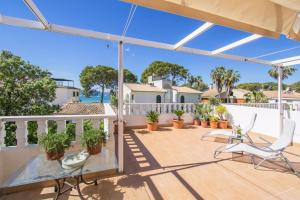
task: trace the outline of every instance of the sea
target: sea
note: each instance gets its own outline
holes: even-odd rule
[[[87,103],[96,103],[100,102],[100,97],[101,97],[99,93],[99,95],[95,95],[93,96],[87,97],[82,94],[80,94],[80,102]],[[110,94],[108,93],[104,93],[104,97],[103,102],[106,103],[110,103]]]

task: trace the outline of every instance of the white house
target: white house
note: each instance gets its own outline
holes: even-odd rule
[[[74,84],[73,80],[63,79],[54,78],[53,80],[56,81],[56,86],[57,84],[56,91],[56,97],[54,101],[51,103],[62,106],[67,103],[75,103],[80,101],[79,97],[80,89],[75,87],[74,88]]]
[[[123,95],[124,99],[126,103],[196,103],[200,101],[202,92],[186,87],[172,86],[168,80],[162,79],[156,80],[152,80],[152,77],[149,77],[148,84],[128,83],[124,83],[123,90],[124,88]]]

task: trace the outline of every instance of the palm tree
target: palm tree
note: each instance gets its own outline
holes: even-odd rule
[[[223,66],[219,66],[221,67],[218,67],[213,70],[212,70],[210,75],[213,82],[216,86],[218,93],[219,98],[222,91],[224,85],[225,75],[226,70]]]
[[[202,77],[200,76],[194,76],[190,74],[189,75],[187,81],[187,83],[185,85],[192,88],[200,91],[204,91],[204,90],[208,89],[208,87],[203,81]]]
[[[285,66],[287,67],[283,67],[282,72],[282,80],[287,79],[287,78],[295,73],[297,69],[295,67],[291,66]],[[278,79],[278,67],[274,66],[273,65],[272,69],[269,70],[268,73],[272,78],[277,79]]]
[[[265,103],[267,102],[267,98],[262,91],[256,91],[254,90],[246,94],[245,95],[246,101],[252,103]]]
[[[234,87],[235,83],[237,83],[240,79],[240,73],[237,71],[235,71],[231,69],[228,70],[227,69],[225,75],[224,80],[224,84],[226,88],[227,103],[228,101],[229,103],[229,97]]]

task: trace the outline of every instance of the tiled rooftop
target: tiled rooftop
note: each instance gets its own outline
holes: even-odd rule
[[[252,165],[248,163],[247,158],[239,155],[235,155],[233,160],[231,154],[223,154],[217,159],[213,159],[213,151],[224,143],[213,142],[213,138],[208,138],[203,141],[200,139],[203,134],[210,130],[194,126],[189,126],[184,129],[180,130],[169,127],[160,128],[159,131],[150,133],[146,130],[142,129],[128,130],[124,136],[125,140],[125,173],[109,178],[102,179],[98,186],[89,186],[81,185],[83,194],[86,199],[112,199],[116,200],[123,199],[140,199],[144,200],[151,199],[183,199],[187,200],[192,199],[227,200],[250,199],[273,200],[277,199],[294,200],[299,199],[300,193],[300,179],[295,175],[288,172],[278,163],[274,164],[268,163],[268,165],[255,170]],[[54,196],[53,188],[29,190],[3,197],[3,200],[26,199],[34,200],[37,199],[52,199]],[[300,171],[300,157],[294,154],[300,154],[300,147],[296,145],[288,148],[286,154],[294,164],[296,168]],[[64,195],[61,199],[79,199],[75,190]],[[252,134],[252,138],[257,142],[259,141],[256,134]]]
[[[97,103],[68,103],[64,105],[59,112],[59,114],[66,115],[87,115],[100,114],[104,114],[104,108],[103,104]]]

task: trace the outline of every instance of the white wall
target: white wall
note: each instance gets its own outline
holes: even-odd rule
[[[74,90],[76,92],[81,92],[79,91],[81,90],[77,89],[62,87],[57,87],[56,90],[56,98],[53,102],[53,104],[63,105],[67,103],[72,101],[73,95]],[[79,101],[79,96],[74,98],[76,98],[76,101]]]
[[[232,116],[232,120],[234,124],[246,125],[252,113],[257,113],[257,119],[254,126],[253,131],[259,133],[267,135],[274,137],[278,137],[278,126],[279,128],[278,121],[278,111],[275,109],[263,108],[249,107],[245,106],[227,105],[225,104],[229,112]],[[296,127],[294,139],[294,142],[300,143],[300,112],[298,111],[285,111],[284,116],[286,118],[292,119],[292,120],[296,121]]]
[[[173,102],[176,103],[180,103],[181,97],[182,96],[184,96],[185,102],[186,103],[196,103],[200,102],[199,94],[182,93],[180,93],[176,92],[178,91],[173,90]]]
[[[161,92],[132,92],[133,96],[134,94],[134,99],[133,103],[156,103],[156,96],[159,95],[161,96],[161,99],[162,103],[165,102],[164,97],[165,93]]]

